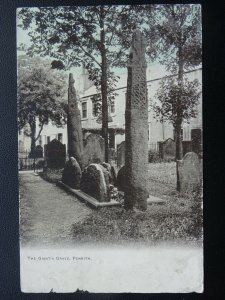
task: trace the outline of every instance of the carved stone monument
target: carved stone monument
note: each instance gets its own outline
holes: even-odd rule
[[[107,171],[104,167],[99,164],[90,164],[89,166],[85,168],[82,174],[80,185],[80,187],[81,191],[82,191],[98,200],[100,202],[109,202],[110,200],[109,180],[109,176]]]
[[[80,187],[80,182],[82,173],[79,165],[74,157],[70,157],[66,164],[62,174],[62,182],[70,187],[75,189],[79,189]]]
[[[129,57],[128,66],[127,93],[126,103],[125,120],[125,168],[126,172],[125,203],[125,208],[131,209],[136,205],[139,209],[146,210],[147,208],[147,203],[148,193],[146,188],[147,184],[148,149],[148,105],[147,96],[146,73],[145,48],[145,42],[142,33],[138,30],[136,30],[133,35],[131,48]]]
[[[68,151],[69,157],[74,157],[77,161],[81,168],[83,167],[83,140],[81,123],[81,119],[80,112],[78,106],[78,102],[76,92],[74,86],[74,81],[73,76],[70,72],[69,77],[68,99],[68,113],[67,120],[68,142]]]

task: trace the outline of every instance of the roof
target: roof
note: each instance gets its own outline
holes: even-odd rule
[[[146,76],[147,82],[161,79],[166,76],[168,76],[170,75],[166,70],[165,66],[164,66],[160,64],[153,64],[149,66],[146,71]],[[118,74],[119,77],[115,90],[126,88],[127,84],[127,72],[119,75]],[[96,87],[97,86],[93,85],[85,91],[81,96],[81,98],[86,98],[96,94],[97,92]],[[202,68],[201,67],[200,65],[198,69],[194,69],[188,72],[192,72]]]

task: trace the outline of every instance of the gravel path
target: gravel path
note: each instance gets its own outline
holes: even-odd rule
[[[55,247],[60,246],[73,245],[72,231],[71,229],[73,224],[85,218],[92,210],[73,196],[68,194],[55,185],[45,181],[40,177],[31,172],[22,172],[19,174],[20,194],[20,226],[21,246],[53,246]]]

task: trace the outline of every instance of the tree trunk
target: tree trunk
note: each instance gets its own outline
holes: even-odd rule
[[[181,123],[177,124],[175,129],[176,135],[176,160],[181,160],[183,156],[182,141],[182,132]]]
[[[108,162],[108,112],[107,91],[107,62],[105,45],[105,41],[104,20],[104,9],[105,8],[101,7],[100,22],[101,34],[100,32],[101,48],[102,67],[101,65],[102,72],[101,77],[101,84],[102,104],[102,137],[104,138],[105,142],[105,162]]]
[[[178,166],[178,161],[182,159],[183,155],[182,142],[182,134],[181,123],[179,124],[177,124],[175,129],[176,135],[176,165],[177,181],[177,191],[180,191],[181,187],[180,176],[179,177]]]
[[[30,155],[33,159],[34,158],[36,145],[36,124],[35,120],[33,121],[30,123],[29,123],[31,130],[31,151]]]
[[[177,191],[180,191],[180,181],[178,169],[178,160],[181,160],[183,156],[182,137],[182,124],[183,120],[182,101],[182,97],[183,97],[182,93],[181,93],[177,103],[177,119],[175,127],[176,137],[176,162],[177,182]],[[182,90],[183,84],[184,68],[183,55],[182,51],[182,47],[179,47],[178,53],[179,57],[178,66],[178,84],[180,88],[181,92]]]

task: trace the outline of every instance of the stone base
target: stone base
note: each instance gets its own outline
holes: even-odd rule
[[[167,201],[158,197],[157,197],[150,195],[149,196],[147,200],[147,204],[166,204]],[[118,191],[118,194],[124,197],[124,192],[122,191]]]
[[[70,187],[63,183],[64,182],[59,181],[57,184],[58,186],[63,188],[67,191],[68,191],[74,195],[79,199],[84,202],[89,204],[95,207],[96,208],[103,207],[120,206],[122,205],[117,201],[113,200],[112,200],[109,202],[100,202],[96,199],[90,196],[83,192],[84,191],[74,189]]]

